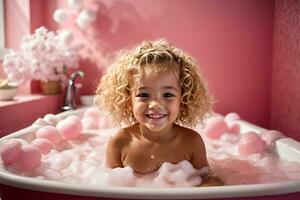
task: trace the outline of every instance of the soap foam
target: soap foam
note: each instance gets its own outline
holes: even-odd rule
[[[118,131],[119,127],[113,127],[108,122],[106,117],[101,118],[101,115],[97,115],[94,110],[89,109],[87,114],[84,114],[81,118],[82,127],[84,128],[80,134],[76,134],[77,138],[67,137],[48,151],[41,151],[42,155],[40,165],[31,171],[14,168],[10,160],[5,164],[6,169],[12,172],[25,176],[35,177],[41,179],[53,180],[71,183],[77,183],[104,186],[104,185],[115,186],[138,187],[190,187],[199,185],[201,182],[201,175],[208,171],[206,167],[200,170],[196,169],[187,161],[183,160],[177,164],[163,163],[158,171],[145,175],[137,174],[129,167],[111,169],[106,167],[105,162],[105,155],[106,145],[109,137]],[[254,140],[251,136],[249,142],[259,141],[267,147],[256,150],[247,149],[246,153],[240,151],[240,145],[244,145],[247,141],[244,136],[236,132],[232,133],[228,127],[235,125],[234,120],[239,118],[235,115],[230,115],[229,117],[217,120],[224,122],[230,120],[230,126],[223,126],[227,129],[218,134],[218,138],[214,137],[208,137],[212,134],[206,130],[213,130],[214,128],[204,130],[200,128],[195,128],[201,135],[205,143],[207,151],[207,155],[210,166],[216,173],[219,178],[224,181],[225,185],[247,184],[260,183],[267,183],[291,180],[300,179],[300,162],[291,162],[280,159],[274,152],[274,142],[283,135],[271,130],[262,134],[263,138],[256,134]],[[58,120],[51,116],[51,122],[44,123],[42,120],[37,121],[38,125],[42,128],[50,125],[55,127],[62,119]],[[96,130],[94,126],[84,125],[84,117],[93,117],[99,126]],[[27,141],[20,139],[14,140],[19,150],[20,144],[27,145],[32,141]],[[9,148],[6,148],[3,154],[7,155],[7,149],[10,150],[12,145],[10,144]],[[44,136],[44,133],[38,136]],[[73,119],[77,119],[74,115]]]

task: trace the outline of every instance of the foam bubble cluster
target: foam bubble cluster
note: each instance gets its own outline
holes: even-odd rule
[[[37,120],[35,124],[38,128],[31,141],[20,139],[10,139],[1,146],[1,155],[2,163],[7,170],[24,176],[28,176],[71,183],[78,183],[94,185],[102,185],[136,187],[190,187],[199,185],[202,180],[200,175],[209,169],[196,170],[188,161],[184,160],[177,164],[163,163],[158,171],[144,175],[136,174],[130,166],[112,169],[105,167],[105,156],[106,144],[110,136],[114,134],[120,128],[112,126],[107,116],[102,114],[95,108],[89,108],[81,115],[72,115],[65,118],[59,118],[54,115],[47,115],[46,119]],[[300,163],[281,160],[274,152],[274,145],[276,140],[284,136],[278,131],[266,131],[261,133],[251,132],[240,134],[240,127],[237,121],[241,118],[235,113],[230,113],[224,117],[220,116],[212,117],[206,121],[207,126],[203,129],[197,129],[203,138],[206,146],[209,164],[226,185],[257,183],[264,183],[296,179],[300,179]]]

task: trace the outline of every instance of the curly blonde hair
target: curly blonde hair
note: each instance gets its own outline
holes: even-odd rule
[[[111,66],[108,72],[102,77],[96,93],[95,103],[101,107],[109,111],[115,121],[119,123],[124,122],[128,125],[131,125],[137,122],[134,117],[131,102],[131,92],[135,89],[136,81],[141,79],[145,73],[150,72],[150,73],[173,72],[178,79],[182,90],[181,103],[182,108],[177,118],[176,123],[186,126],[192,127],[200,122],[202,123],[205,114],[210,111],[212,104],[212,98],[209,94],[206,84],[197,72],[197,66],[195,60],[181,50],[174,47],[164,40],[159,40],[155,41],[144,41],[141,45],[129,50],[123,50],[118,53],[115,61]]]

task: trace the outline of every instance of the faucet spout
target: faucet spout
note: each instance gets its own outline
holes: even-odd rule
[[[74,71],[70,76],[70,78],[68,82],[66,92],[64,98],[64,104],[62,108],[63,111],[72,110],[76,109],[77,105],[76,104],[76,91],[77,85],[76,87],[75,81],[77,78],[78,77],[84,77],[84,72],[82,71]]]

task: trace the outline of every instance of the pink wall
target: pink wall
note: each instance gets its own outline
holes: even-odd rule
[[[22,36],[30,33],[30,17],[29,1],[27,0],[17,0],[9,1],[5,0],[5,16],[6,14],[5,21],[6,26],[5,29],[6,40],[5,42],[7,47],[13,48],[14,49],[18,49]],[[10,25],[13,24],[12,26]]]
[[[273,60],[272,94],[271,125],[272,129],[277,129],[300,141],[300,128],[299,124],[300,120],[300,46],[300,1],[288,1],[278,0],[275,5],[274,28],[274,37]]]
[[[265,127],[269,127],[270,109],[270,99],[272,56],[272,34],[274,1],[270,0],[263,1],[257,0],[246,1],[234,0],[223,1],[213,0],[169,0],[159,1],[145,0],[135,1],[131,0],[109,1],[100,0],[98,1],[85,1],[86,6],[98,9],[96,22],[88,29],[80,31],[74,24],[70,23],[63,27],[72,28],[76,33],[78,42],[82,42],[84,46],[81,52],[83,59],[81,65],[86,74],[83,84],[82,94],[88,94],[94,92],[103,67],[105,67],[107,62],[106,56],[114,51],[140,42],[145,39],[165,38],[177,46],[184,49],[198,60],[201,70],[208,82],[212,93],[214,94],[218,101],[215,106],[215,110],[222,113],[227,113],[233,111],[237,112],[245,119]],[[51,18],[54,10],[58,7],[66,7],[66,1],[59,1],[47,0],[47,26],[53,29],[58,28]]]
[[[21,42],[23,36],[31,33],[38,27],[45,23],[44,11],[45,13],[45,4],[40,0],[5,0],[5,28],[6,40],[5,42],[7,47],[15,49],[18,49]]]
[[[218,101],[215,106],[215,110],[224,114],[233,111],[237,112],[245,119],[257,124],[268,128],[270,117],[270,90],[271,86],[273,18],[274,0],[268,0],[263,1],[257,0],[246,1],[234,0],[221,1],[215,0],[165,0],[161,1],[143,0],[136,1],[128,0],[109,1],[105,0],[88,0],[84,1],[86,7],[97,10],[97,20],[87,29],[81,30],[72,22],[60,27],[53,22],[52,15],[55,9],[66,7],[66,0],[9,0],[6,10],[12,15],[7,23],[10,27],[7,31],[8,38],[7,43],[10,48],[18,46],[21,36],[30,32],[40,25],[44,25],[51,29],[64,28],[69,28],[75,31],[76,43],[84,44],[80,52],[82,57],[81,68],[85,71],[86,75],[82,82],[81,94],[93,94],[104,67],[108,64],[107,56],[117,50],[140,42],[147,39],[165,38],[179,47],[184,49],[197,59],[204,76],[207,80],[212,93]],[[31,8],[30,18],[27,14]]]

